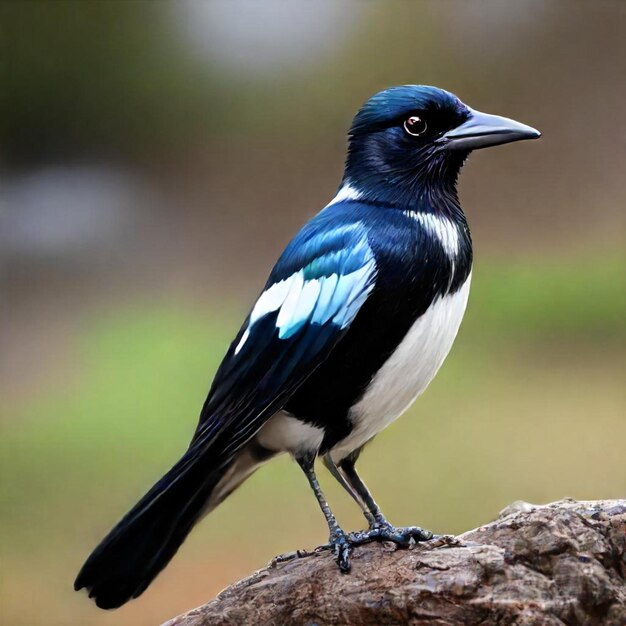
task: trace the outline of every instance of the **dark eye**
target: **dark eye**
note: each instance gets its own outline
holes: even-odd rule
[[[421,117],[417,116],[411,116],[405,120],[403,125],[406,132],[413,136],[420,136],[425,132],[427,128],[427,124]]]

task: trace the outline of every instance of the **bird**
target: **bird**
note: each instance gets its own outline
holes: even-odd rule
[[[82,566],[74,585],[76,591],[85,588],[98,607],[113,609],[142,594],[173,557],[195,524],[224,500],[259,467],[282,452],[290,454],[303,471],[329,527],[329,549],[342,572],[350,572],[352,550],[370,541],[390,541],[402,547],[431,539],[433,533],[417,526],[398,528],[389,523],[354,467],[363,449],[383,429],[399,417],[428,386],[451,349],[466,309],[472,272],[473,251],[469,227],[458,198],[457,181],[462,166],[472,150],[540,137],[540,131],[511,119],[474,110],[447,90],[425,85],[406,85],[388,88],[370,97],[356,114],[350,126],[344,172],[336,196],[299,231],[283,251],[217,370],[188,448],[182,456],[101,541]],[[361,508],[369,528],[349,534],[339,525],[320,487],[314,466],[318,457]]]

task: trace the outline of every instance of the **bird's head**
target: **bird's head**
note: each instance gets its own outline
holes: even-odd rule
[[[451,93],[433,86],[408,85],[386,89],[371,97],[356,114],[349,133],[349,148],[344,179],[365,195],[377,196],[391,201],[422,192],[453,189],[461,166],[472,150],[541,136],[537,130],[508,118],[482,113],[471,108]]]

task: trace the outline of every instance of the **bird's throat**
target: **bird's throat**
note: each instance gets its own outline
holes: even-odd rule
[[[465,223],[465,219],[458,199],[457,182],[460,171],[467,157],[467,152],[419,154],[408,167],[394,167],[377,159],[367,159],[357,150],[351,150],[349,154],[343,180],[343,187],[348,185],[353,189],[358,190],[360,200],[395,209],[437,214],[447,217],[453,221]]]

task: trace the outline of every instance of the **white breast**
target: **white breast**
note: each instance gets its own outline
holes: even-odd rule
[[[425,389],[434,377],[450,350],[459,328],[467,304],[471,275],[457,293],[437,299],[423,315],[415,321],[398,347],[375,375],[360,401],[352,407],[350,414],[354,427],[350,435],[335,446],[331,452],[333,460],[339,460],[362,445],[400,416]]]

